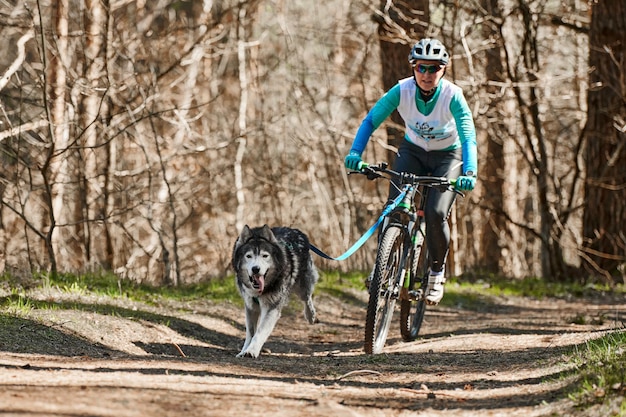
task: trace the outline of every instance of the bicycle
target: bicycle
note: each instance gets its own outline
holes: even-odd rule
[[[397,172],[387,168],[387,163],[372,165],[362,162],[358,171],[352,172],[366,175],[369,180],[384,178],[390,181],[398,179],[397,187],[400,192],[397,198],[383,209],[374,271],[369,287],[369,299],[366,317],[364,351],[368,354],[377,354],[381,352],[385,344],[394,311],[396,300],[400,299],[400,325],[401,335],[404,341],[412,341],[416,339],[422,324],[426,308],[425,293],[428,283],[428,252],[424,245],[426,233],[424,209],[429,190],[433,188],[443,191],[450,191],[464,197],[463,193],[455,188],[455,180],[443,177],[419,176],[404,172]]]

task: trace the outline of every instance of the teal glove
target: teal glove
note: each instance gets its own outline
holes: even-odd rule
[[[476,177],[470,176],[459,176],[456,181],[455,185],[456,189],[463,191],[471,191],[475,188],[476,182]]]
[[[356,151],[352,151],[345,157],[344,162],[344,164],[347,169],[355,171],[358,171],[361,163],[362,161],[361,155],[357,152]]]

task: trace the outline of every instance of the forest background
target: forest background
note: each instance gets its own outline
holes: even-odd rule
[[[625,282],[626,268],[626,6],[622,0],[471,0],[467,1],[301,0],[0,0],[1,42],[0,73],[0,272],[14,274],[107,271],[135,281],[161,285],[187,284],[229,274],[232,245],[244,224],[294,226],[306,232],[314,244],[333,256],[344,252],[374,223],[386,199],[387,185],[348,175],[342,164],[358,126],[373,103],[399,79],[411,75],[406,59],[411,45],[423,36],[439,37],[453,55],[446,77],[463,88],[475,118],[479,150],[479,181],[477,189],[458,201],[450,220],[453,233],[448,269],[452,275],[499,275],[614,284]],[[368,162],[391,161],[402,130],[396,115],[375,132],[364,156]],[[372,239],[344,263],[316,258],[319,268],[330,270],[369,270],[376,251]]]

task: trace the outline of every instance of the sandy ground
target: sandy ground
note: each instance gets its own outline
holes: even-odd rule
[[[236,358],[245,334],[243,309],[237,305],[204,301],[141,303],[122,298],[108,298],[50,290],[27,295],[28,310],[17,315],[9,311],[0,312],[3,329],[0,339],[0,415],[5,416],[259,416],[525,416],[610,415],[608,407],[579,411],[565,394],[578,377],[571,349],[612,330],[625,327],[626,307],[622,299],[537,300],[502,296],[472,306],[432,307],[427,311],[421,338],[412,343],[402,343],[396,319],[383,355],[365,355],[362,348],[366,293],[352,290],[340,299],[320,294],[315,299],[320,323],[310,326],[302,316],[301,305],[294,300],[287,308],[259,358]]]

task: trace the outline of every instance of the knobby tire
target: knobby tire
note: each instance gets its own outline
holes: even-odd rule
[[[368,354],[376,354],[381,353],[385,343],[393,314],[396,300],[398,294],[394,294],[394,282],[399,273],[403,250],[404,238],[402,231],[398,226],[390,225],[383,233],[377,252],[375,270],[369,288],[369,298],[366,318],[364,351]]]

